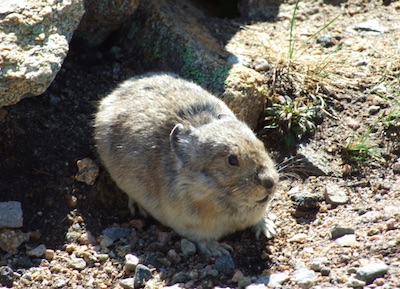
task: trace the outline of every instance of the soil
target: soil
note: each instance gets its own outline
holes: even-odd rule
[[[16,256],[0,251],[0,265],[9,265],[14,271],[14,288],[121,288],[120,281],[135,275],[123,269],[126,251],[140,257],[141,263],[152,269],[152,277],[146,286],[152,288],[178,283],[189,288],[237,287],[249,284],[268,274],[287,272],[291,278],[282,285],[288,288],[309,288],[294,278],[293,272],[303,266],[308,267],[318,257],[327,257],[328,275],[316,272],[317,277],[310,286],[317,288],[347,288],[357,269],[365,265],[381,261],[389,265],[389,271],[366,288],[400,288],[400,119],[386,117],[400,110],[400,1],[301,1],[294,26],[295,44],[291,71],[286,71],[289,31],[295,0],[280,4],[280,11],[275,21],[259,22],[237,18],[228,20],[238,26],[238,32],[227,41],[227,51],[245,51],[245,56],[252,60],[265,58],[273,69],[263,73],[266,83],[276,83],[278,94],[306,90],[323,97],[325,104],[323,117],[318,123],[316,132],[293,148],[286,147],[282,136],[273,130],[264,136],[268,149],[279,164],[301,151],[301,146],[311,149],[308,160],[318,167],[318,161],[329,167],[328,175],[301,174],[298,178],[290,177],[298,164],[289,160],[289,168],[282,171],[282,180],[271,210],[279,231],[274,240],[256,240],[251,231],[239,232],[222,240],[234,248],[235,273],[215,273],[215,259],[199,255],[183,256],[180,246],[180,236],[150,219],[132,219],[125,204],[126,197],[118,191],[116,200],[98,200],[99,180],[93,187],[75,180],[78,159],[89,158],[99,163],[92,139],[92,121],[98,100],[108,94],[117,84],[136,73],[133,58],[115,50],[118,43],[110,39],[102,48],[89,48],[74,40],[61,70],[47,92],[40,96],[25,99],[13,106],[0,108],[0,202],[13,200],[21,202],[24,216],[23,232],[36,232],[27,243],[21,245]],[[134,229],[130,239],[121,239],[106,250],[90,237],[97,238],[110,226]],[[352,158],[346,144],[367,135],[368,144],[379,151],[362,161]],[[293,188],[323,197],[315,209],[303,212],[291,198]],[[340,246],[328,236],[334,224],[354,229],[357,242],[347,246]],[[332,183],[340,185],[350,199],[346,204],[335,206],[324,200],[324,190]],[[40,244],[55,251],[55,257],[47,259],[27,257],[26,252]],[[320,34],[333,36],[333,47],[324,47],[311,36],[322,29]],[[69,260],[72,255],[86,259],[86,267],[78,270],[71,267]],[[384,32],[356,27],[369,20],[377,20]],[[181,271],[190,277],[179,281],[176,276]],[[107,252],[108,258],[104,262],[95,256]],[[272,74],[281,79],[283,84],[271,81]],[[339,15],[338,19],[326,28],[322,27]],[[78,232],[79,236],[71,239],[71,232]],[[97,260],[88,261],[90,256]]]

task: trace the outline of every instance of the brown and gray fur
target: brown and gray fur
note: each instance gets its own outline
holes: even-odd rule
[[[265,212],[275,190],[278,177],[274,164],[265,150],[263,143],[258,139],[246,124],[238,120],[230,109],[220,100],[210,94],[194,83],[186,81],[173,74],[149,74],[126,81],[101,101],[95,120],[95,138],[99,155],[103,163],[116,183],[130,197],[130,209],[134,212],[133,202],[163,224],[172,228],[180,234],[196,242],[201,253],[217,256],[228,253],[230,246],[216,242],[223,236],[248,227],[253,227],[258,235],[263,234],[270,238],[275,234],[275,228],[272,222],[265,218]]]

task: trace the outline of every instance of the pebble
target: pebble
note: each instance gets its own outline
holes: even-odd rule
[[[328,183],[325,187],[324,194],[325,200],[326,202],[335,206],[346,204],[348,203],[349,199],[345,190],[337,185],[337,184],[332,183]]]
[[[334,46],[335,44],[335,38],[330,35],[321,35],[317,38],[316,42],[320,44],[324,47],[328,48]]]
[[[359,245],[359,244],[356,240],[356,236],[353,234],[348,234],[336,239],[335,241],[337,245],[341,246],[342,247],[358,247]]]
[[[252,279],[249,277],[243,277],[239,279],[238,284],[238,288],[248,288],[246,287],[252,283]]]
[[[0,228],[19,228],[23,226],[23,214],[20,202],[13,201],[10,201],[6,202],[0,202]]]
[[[329,267],[325,266],[321,268],[320,271],[321,275],[324,276],[328,276],[330,275],[331,269]]]
[[[397,162],[392,165],[392,169],[395,174],[400,174],[400,160],[397,161]]]
[[[135,270],[134,282],[134,288],[141,288],[146,281],[147,281],[151,278],[152,274],[151,270],[146,266],[141,264],[138,264]]]
[[[30,234],[28,233],[23,233],[22,231],[18,230],[6,229],[4,229],[0,231],[0,249],[8,253],[15,254],[18,252],[18,247],[23,243],[28,241],[29,239]]]
[[[53,282],[53,286],[57,288],[61,288],[65,287],[68,283],[68,281],[64,279],[60,278],[58,279],[57,279]]]
[[[289,280],[289,273],[283,272],[284,273],[279,273],[269,274],[261,277],[257,279],[256,283],[259,283],[267,285],[269,287],[275,288],[276,287],[281,287],[285,282]]]
[[[102,235],[109,236],[107,237],[111,238],[114,242],[122,238],[125,238],[131,235],[131,229],[127,228],[115,227],[110,227],[108,228],[107,228],[102,231]]]
[[[0,266],[0,285],[11,287],[13,286],[14,277],[14,273],[12,269],[10,267],[6,266],[2,266],[1,268]]]
[[[232,274],[234,272],[235,266],[234,262],[231,256],[229,255],[222,255],[222,256],[217,258],[215,262],[216,269],[225,274],[228,275]]]
[[[92,160],[88,158],[87,158],[82,159],[77,161],[78,172],[75,177],[77,181],[86,183],[88,185],[93,186],[99,174],[99,166]]]
[[[79,236],[78,240],[81,245],[88,245],[92,244],[92,245],[96,244],[96,238],[92,235],[90,231],[87,231],[80,235],[80,238]]]
[[[307,239],[308,238],[307,234],[303,233],[298,233],[300,234],[296,234],[287,240],[289,242],[300,243],[304,243]]]
[[[311,269],[317,272],[320,272],[322,268],[324,268],[327,263],[328,265],[328,259],[325,257],[320,257],[318,258],[314,258],[311,263],[310,266]]]
[[[46,252],[46,246],[43,244],[41,244],[33,249],[26,252],[28,256],[32,257],[36,257],[38,258],[44,256]]]
[[[69,261],[70,266],[74,269],[81,270],[85,269],[87,264],[86,265],[86,261],[82,258],[71,257],[70,262]]]
[[[371,263],[362,267],[357,270],[356,274],[356,278],[360,280],[364,281],[368,284],[372,283],[376,278],[384,276],[388,270],[388,266],[384,263],[382,262],[379,262],[375,263]]]
[[[131,272],[135,271],[136,268],[139,263],[140,262],[138,257],[132,254],[128,254],[125,256],[125,260],[124,271],[129,274]]]
[[[295,282],[299,285],[300,288],[306,288],[304,289],[310,288],[313,286],[317,279],[317,276],[315,272],[306,268],[302,268],[297,270],[293,273]]]
[[[368,107],[368,111],[370,115],[371,114],[372,115],[377,113],[378,111],[379,113],[380,107],[381,106],[376,105],[372,105]]]
[[[376,32],[380,33],[384,33],[388,31],[388,28],[381,26],[378,20],[374,19],[372,19],[358,24],[356,27],[357,30],[368,31]]]
[[[188,240],[186,239],[182,239],[181,242],[181,249],[184,255],[187,256],[193,255],[195,254],[197,250],[196,249],[196,245]]]
[[[335,240],[336,239],[341,237],[345,235],[354,234],[355,230],[351,228],[339,226],[340,225],[335,225],[331,227],[329,232],[331,239]]]
[[[111,246],[114,242],[113,239],[105,235],[100,235],[98,239],[99,243],[102,248],[107,248]]]
[[[167,253],[168,258],[169,258],[172,262],[177,263],[181,262],[181,257],[174,249],[170,249]]]
[[[271,69],[271,66],[266,59],[262,58],[258,58],[254,60],[253,65],[254,70],[259,71],[267,71]]]
[[[175,274],[172,278],[170,283],[172,284],[179,283],[183,283],[189,280],[190,278],[187,273],[179,272]]]
[[[345,124],[349,127],[354,130],[357,130],[361,126],[359,121],[358,121],[355,119],[350,117],[346,117],[348,118],[345,118]]]
[[[352,277],[350,277],[347,282],[347,285],[350,287],[356,288],[363,287],[366,285],[366,282],[363,281]]]
[[[135,288],[134,285],[134,278],[127,278],[120,280],[120,282],[119,283],[122,288],[127,289],[131,289]]]
[[[46,260],[50,261],[54,259],[55,254],[54,250],[50,249],[46,249],[44,256]]]
[[[318,210],[319,206],[320,198],[320,196],[307,191],[297,191],[296,188],[291,190],[288,193],[290,196],[291,201],[293,202],[296,208],[297,209],[303,211],[309,211]]]

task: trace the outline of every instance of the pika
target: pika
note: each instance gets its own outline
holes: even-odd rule
[[[229,245],[217,242],[222,236],[250,227],[255,230],[257,236],[264,235],[271,239],[276,233],[274,223],[265,216],[270,201],[276,189],[278,174],[274,163],[266,151],[264,145],[247,125],[238,119],[225,103],[196,84],[169,73],[152,73],[130,79],[124,82],[100,102],[94,125],[94,136],[98,153],[103,164],[115,182],[129,196],[129,207],[134,215],[136,205],[161,223],[173,229],[181,235],[195,242],[200,252],[207,255],[218,256],[229,253],[232,249]]]

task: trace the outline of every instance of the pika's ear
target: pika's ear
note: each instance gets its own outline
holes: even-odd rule
[[[175,153],[178,164],[181,167],[188,152],[187,152],[190,147],[190,138],[189,136],[191,128],[186,128],[180,123],[178,123],[171,131],[169,136],[171,145],[172,148]]]
[[[223,120],[229,120],[227,121],[231,120],[235,120],[235,117],[231,116],[233,115],[223,114],[219,114],[218,117],[218,119]]]

